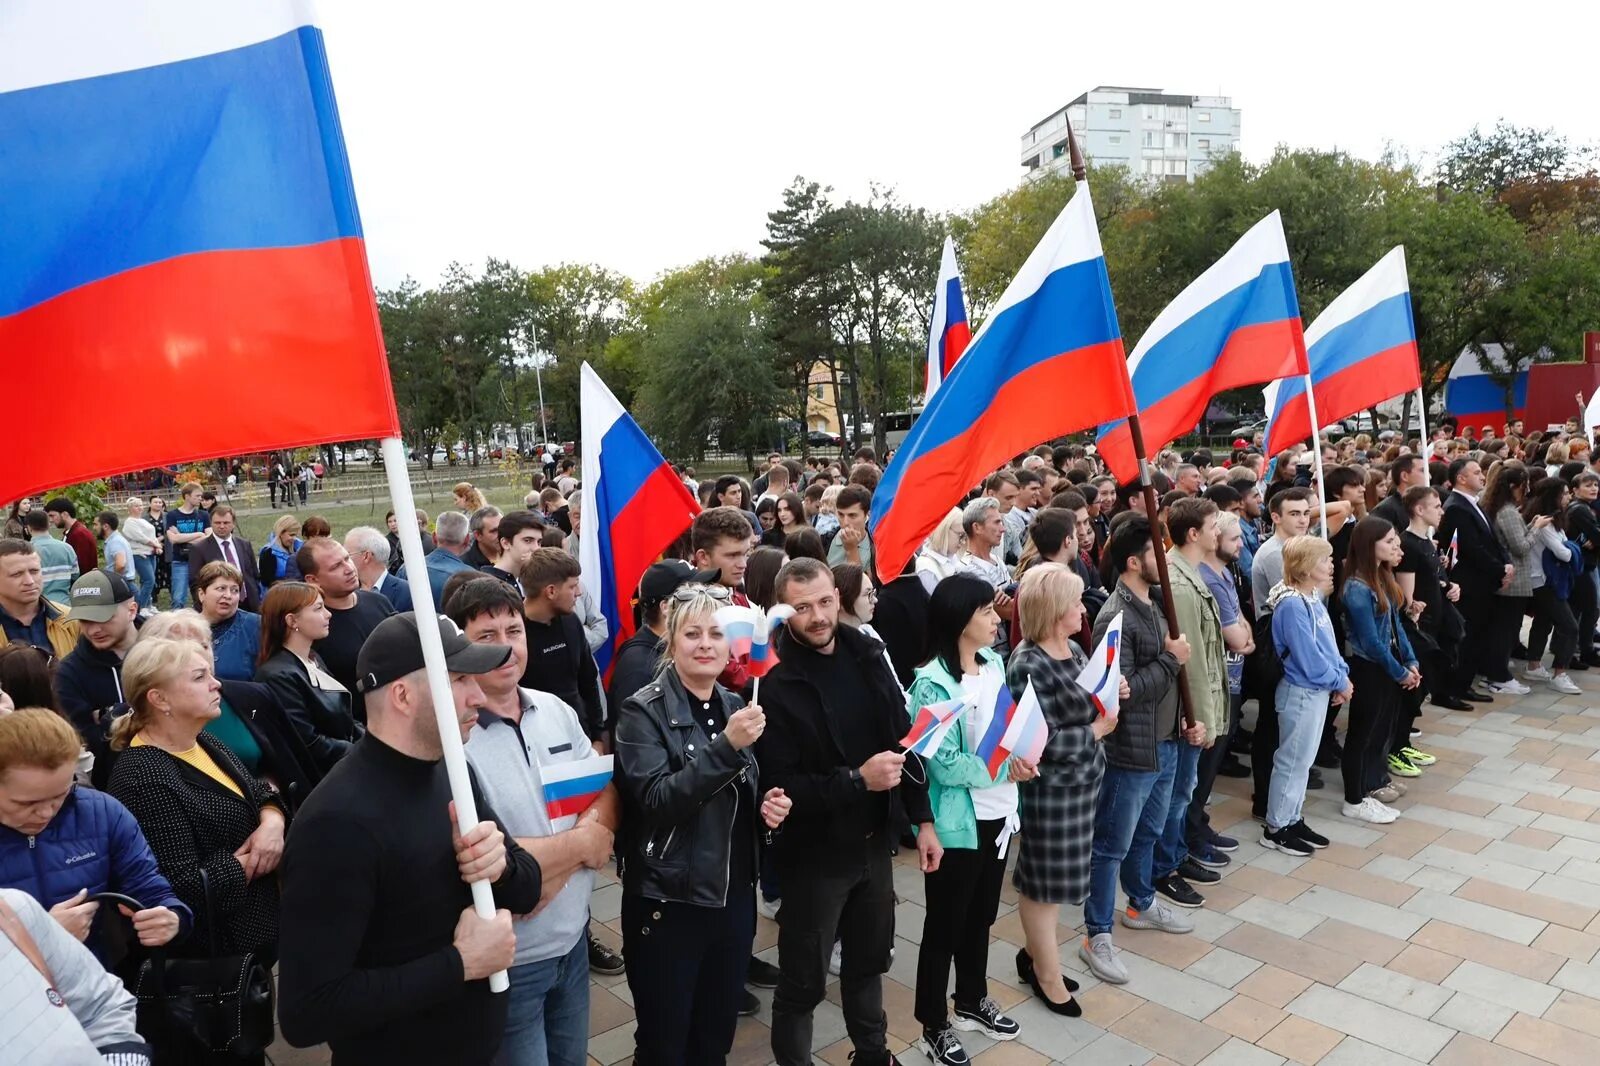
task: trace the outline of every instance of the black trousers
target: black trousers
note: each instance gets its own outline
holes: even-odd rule
[[[1341,764],[1346,804],[1359,804],[1367,793],[1380,786],[1386,774],[1387,759],[1404,690],[1389,676],[1382,666],[1353,654],[1348,660],[1353,690],[1343,759]]]
[[[1250,757],[1253,781],[1252,814],[1261,817],[1266,817],[1274,759],[1280,738],[1278,718],[1275,707],[1275,687],[1260,685],[1257,697],[1258,710],[1251,746]]]
[[[1506,660],[1501,660],[1497,668],[1491,663],[1493,639],[1491,629],[1498,607],[1504,608],[1496,602],[1502,599],[1488,589],[1474,589],[1463,583],[1457,607],[1463,617],[1464,633],[1460,648],[1460,653],[1449,690],[1449,694],[1459,696],[1469,691],[1475,675],[1481,672],[1491,680],[1505,680],[1509,678]]]
[[[955,1004],[975,1008],[987,994],[987,970],[989,934],[997,913],[1005,866],[995,845],[1003,823],[1000,819],[977,822],[978,849],[946,849],[938,870],[925,876],[926,915],[918,959],[914,1015],[925,1028],[941,1029],[948,1019],[947,997],[952,960],[956,971]]]
[[[1594,637],[1596,626],[1600,624],[1600,593],[1597,592],[1595,571],[1586,571],[1576,584],[1568,602],[1577,620],[1577,657],[1586,660],[1593,658],[1595,652]]]
[[[1503,681],[1512,679],[1510,662],[1519,639],[1522,623],[1530,601],[1530,597],[1495,596],[1489,623],[1489,644],[1482,668],[1485,677],[1492,681]]]
[[[625,895],[621,907],[627,977],[637,1023],[634,1062],[640,1066],[720,1066],[732,1047],[755,930],[754,892],[748,886],[742,891],[730,891],[726,908],[711,908]]]
[[[1533,620],[1531,625],[1527,647],[1529,661],[1542,659],[1548,641],[1552,653],[1554,671],[1564,670],[1574,660],[1578,642],[1578,623],[1567,600],[1562,599],[1548,582],[1534,590],[1532,601]],[[1580,585],[1588,581],[1580,578]]]
[[[1209,842],[1209,818],[1206,812],[1206,800],[1210,795],[1219,772],[1238,730],[1242,695],[1234,692],[1230,697],[1230,718],[1228,731],[1208,748],[1202,749],[1198,760],[1196,785],[1186,815],[1186,834],[1190,852]]]
[[[792,860],[780,862],[779,871],[783,887],[783,905],[779,912],[779,978],[772,1007],[772,1050],[778,1066],[811,1066],[813,1011],[825,996],[831,950],[836,938],[841,942],[840,1003],[858,1063],[887,1062],[886,1038],[887,1026],[883,1005],[882,976],[889,968],[889,953],[894,941],[894,887],[888,841],[877,833],[861,842],[840,842],[840,850],[855,854],[829,855],[822,864],[799,864]]]

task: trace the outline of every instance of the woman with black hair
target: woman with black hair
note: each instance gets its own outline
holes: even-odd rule
[[[1494,463],[1487,472],[1485,485],[1479,503],[1513,568],[1510,580],[1497,590],[1491,617],[1488,650],[1491,658],[1483,670],[1493,693],[1520,696],[1530,691],[1526,685],[1516,679],[1510,664],[1519,640],[1522,621],[1532,599],[1535,562],[1535,531],[1521,513],[1531,481],[1530,468],[1522,463],[1508,460]]]
[[[1568,601],[1574,585],[1583,575],[1573,573],[1574,554],[1566,537],[1566,512],[1572,496],[1566,483],[1557,477],[1545,477],[1534,484],[1522,511],[1535,543],[1529,554],[1530,570],[1532,620],[1527,645],[1527,667],[1522,676],[1529,681],[1545,681],[1555,690],[1572,696],[1583,692],[1567,673],[1577,645],[1577,622]],[[1548,642],[1553,656],[1552,667],[1547,671],[1541,662]]]
[[[909,707],[915,709],[967,696],[976,706],[976,716],[963,707],[958,720],[926,763],[929,800],[944,855],[937,868],[925,875],[925,918],[918,958],[915,1016],[923,1027],[919,1046],[933,1062],[946,1066],[969,1061],[954,1030],[978,1031],[995,1040],[1015,1039],[1020,1025],[1002,1013],[987,991],[988,941],[997,913],[1009,838],[1019,826],[1017,782],[1036,777],[1037,767],[1009,758],[991,774],[985,758],[977,753],[987,718],[1006,682],[1004,663],[992,647],[999,625],[993,585],[971,574],[955,574],[938,583],[928,606],[928,643],[932,654],[917,671],[911,685]],[[946,1003],[952,960],[956,971],[953,1023]]]
[[[757,521],[761,546],[782,547],[786,535],[779,525],[777,517],[777,500],[772,497],[765,497],[756,504]]]

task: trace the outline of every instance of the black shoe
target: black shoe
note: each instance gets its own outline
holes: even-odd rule
[[[1178,906],[1192,909],[1204,906],[1205,898],[1196,891],[1179,875],[1174,874],[1156,880],[1155,885],[1156,891]]]
[[[1189,857],[1201,866],[1213,869],[1223,869],[1230,865],[1230,860],[1227,855],[1204,842],[1196,846],[1192,845],[1189,849]]]
[[[953,1026],[948,1022],[941,1028],[933,1031],[924,1026],[921,1037],[915,1046],[925,1054],[930,1061],[938,1066],[968,1066],[971,1060],[955,1033]]]
[[[1252,770],[1230,754],[1219,768],[1218,772],[1219,776],[1231,778],[1244,778],[1252,776]]]
[[[1314,853],[1309,844],[1299,839],[1287,828],[1275,831],[1269,827],[1264,830],[1261,840],[1262,847],[1273,849],[1295,857],[1309,857]]]
[[[1319,750],[1314,760],[1314,766],[1329,769],[1337,769],[1341,766],[1342,752],[1335,747],[1330,746]]]
[[[1286,831],[1291,833],[1299,840],[1307,844],[1314,849],[1323,849],[1328,847],[1330,843],[1328,838],[1311,830],[1305,820],[1301,819],[1286,828]]]
[[[1582,672],[1590,669],[1590,665],[1581,659],[1572,661],[1568,665],[1568,670]]]
[[[1314,767],[1309,770],[1306,789],[1310,791],[1322,790],[1325,786],[1322,774]]]
[[[777,988],[779,973],[778,967],[756,957],[752,956],[749,962],[746,981],[747,986],[766,989]]]
[[[1020,1024],[1002,1013],[997,1002],[986,996],[976,1006],[964,1007],[958,1003],[954,1005],[951,1024],[958,1030],[979,1032],[997,1041],[1013,1040],[1020,1032]]]
[[[1493,697],[1483,693],[1468,691],[1468,692],[1460,694],[1460,698],[1471,703],[1493,703]]]
[[[742,1017],[756,1016],[760,1008],[760,1001],[753,993],[746,990],[744,993],[744,997],[737,1014]]]
[[[1236,851],[1239,845],[1239,840],[1218,833],[1206,826],[1207,841],[1214,850],[1225,853],[1231,853]]]
[[[1600,654],[1583,656],[1581,660],[1584,664],[1591,667],[1600,668]]]
[[[1423,730],[1414,724],[1408,730],[1409,737],[1414,738],[1422,735]]]
[[[1235,754],[1242,755],[1250,755],[1253,742],[1253,731],[1240,727],[1230,744],[1230,751]]]
[[[1173,876],[1199,884],[1213,884],[1221,881],[1221,875],[1196,861],[1195,857],[1191,855],[1184,860]]]
[[[1015,959],[1019,981],[1027,984],[1031,982],[1033,973],[1033,963],[1031,957],[1025,948],[1020,948],[1017,953]],[[1068,992],[1075,992],[1079,990],[1080,985],[1063,970],[1063,980]]]
[[[1451,711],[1468,711],[1473,709],[1473,705],[1459,698],[1448,696],[1435,696],[1431,701],[1434,706]]]
[[[593,973],[610,976],[624,973],[625,963],[621,953],[613,950],[590,934],[588,938],[588,956],[590,969]]]

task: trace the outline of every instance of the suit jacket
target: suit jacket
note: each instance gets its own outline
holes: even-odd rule
[[[398,613],[413,611],[413,601],[408,582],[392,573],[386,573],[372,589],[388,599]]]
[[[235,533],[231,538],[239,567],[243,576],[243,584],[241,606],[248,611],[260,613],[261,587],[256,551],[249,541]],[[210,535],[190,545],[190,573],[195,575],[206,563],[224,560],[220,544],[214,535]]]
[[[1498,589],[1504,574],[1504,566],[1511,561],[1504,547],[1495,535],[1489,522],[1476,505],[1458,491],[1452,491],[1446,500],[1437,539],[1441,554],[1447,557],[1452,539],[1457,541],[1457,558],[1451,573],[1452,580],[1473,592],[1492,592]]]

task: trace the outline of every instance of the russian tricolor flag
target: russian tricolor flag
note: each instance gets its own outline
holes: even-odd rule
[[[973,735],[976,739],[973,752],[985,763],[991,778],[996,778],[1009,753],[1001,743],[1011,726],[1018,707],[1003,679],[993,679],[986,673],[969,715]]]
[[[1120,703],[1120,687],[1122,676],[1120,668],[1120,639],[1123,619],[1120,612],[1111,620],[1102,639],[1088,658],[1086,665],[1076,678],[1078,685],[1086,691],[1102,716],[1111,719],[1118,718]]]
[[[1157,316],[1127,361],[1147,450],[1152,455],[1198,424],[1210,399],[1221,391],[1306,373],[1306,356],[1299,307],[1279,212],[1275,211],[1252,228]],[[1119,481],[1130,482],[1138,477],[1138,465],[1126,421],[1108,421],[1097,436],[1101,455]]]
[[[604,755],[539,766],[539,772],[548,817],[553,821],[559,818],[582,814],[597,798],[612,778],[614,755]]]
[[[718,608],[713,618],[722,629],[733,657],[747,659],[747,672],[751,678],[759,678],[770,672],[780,661],[771,636],[777,626],[786,622],[794,613],[792,607],[780,604],[765,612],[756,606],[734,605]]]
[[[580,565],[583,577],[598,594],[599,608],[609,623],[611,638],[594,653],[598,668],[604,676],[619,645],[636,631],[631,601],[645,570],[690,524],[700,509],[697,501],[587,361],[580,370],[583,535],[580,541]]]
[[[86,382],[106,382],[114,411],[175,413],[199,396],[225,399],[220,416],[144,418],[138,432],[76,432],[69,448],[53,433],[14,434],[0,479],[0,498],[13,499],[42,488],[177,461],[343,439],[399,436],[353,186],[321,32],[307,3],[281,0],[5,0],[0,9],[0,352],[6,353],[6,392],[17,397],[79,397]]]
[[[1458,427],[1477,427],[1490,426],[1503,433],[1506,426],[1507,388],[1492,375],[1477,351],[1470,347],[1463,350],[1451,367],[1445,386],[1444,402],[1447,413],[1456,420]],[[1532,358],[1524,355],[1514,368],[1509,398],[1513,417],[1523,417],[1527,404],[1529,374]],[[1503,357],[1504,353],[1497,344],[1485,347],[1499,349],[1498,354]]]
[[[924,403],[931,402],[932,397],[953,370],[956,362],[968,346],[971,336],[953,240],[947,236],[944,243],[930,324],[925,396]]]
[[[924,540],[970,488],[1007,459],[1046,440],[1130,413],[1132,406],[1121,337],[1087,183],[1083,182],[1016,276],[901,445],[874,495],[870,519],[877,572],[885,582],[896,576]]]
[[[931,758],[937,751],[946,736],[959,720],[960,713],[967,703],[966,697],[958,697],[926,706],[918,709],[909,732],[899,742],[906,751]]]
[[[1332,302],[1305,332],[1309,373],[1314,386],[1316,417],[1319,428],[1420,387],[1420,368],[1403,246],[1395,248]],[[1265,391],[1269,422],[1265,437],[1265,453],[1272,456],[1313,437],[1304,375],[1272,382]]]

